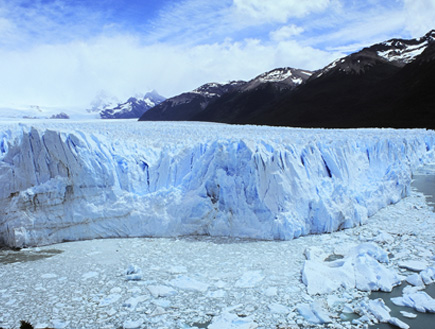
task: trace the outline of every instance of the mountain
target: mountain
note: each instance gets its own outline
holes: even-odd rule
[[[200,112],[210,104],[214,100],[220,97],[224,94],[240,88],[247,83],[243,81],[233,81],[227,84],[211,83],[205,84],[194,90],[168,99],[145,113],[140,117],[140,121],[181,121],[187,120]]]
[[[286,94],[305,82],[312,74],[310,71],[287,68],[280,68],[262,74],[253,79],[241,88],[230,93],[227,93],[215,101],[209,104],[206,109],[191,118],[191,120],[198,121],[207,121],[231,123],[237,123],[240,118],[248,119],[274,106],[274,104]]]
[[[369,47],[334,62],[316,73],[302,86],[284,97],[273,107],[247,120],[239,117],[237,123],[254,123],[308,127],[381,127],[412,128],[416,127],[435,128],[435,99],[433,92],[435,85],[435,61],[433,56],[435,44],[435,31],[431,31],[422,38],[408,40],[394,39]]]
[[[411,39],[393,39],[373,45],[335,61],[324,68],[315,72],[290,69],[279,69],[263,74],[232,91],[225,93],[211,101],[199,111],[191,111],[188,105],[173,108],[178,120],[206,121],[245,124],[259,124],[287,126],[343,128],[356,127],[410,127],[435,128],[435,97],[433,91],[435,87],[435,29],[421,38]],[[173,120],[157,113],[157,108],[151,120]],[[147,120],[148,116],[143,116],[140,120]]]
[[[171,98],[162,103],[146,113],[139,119],[142,121],[152,121],[156,120],[173,121],[195,120],[202,121],[222,121],[218,119],[213,120],[211,112],[215,104],[222,104],[232,97],[240,97],[241,94],[245,97],[254,91],[267,86],[270,93],[270,98],[276,92],[280,93],[291,89],[305,81],[313,72],[298,70],[291,68],[281,68],[264,73],[247,82],[243,81],[234,81],[227,84],[210,83],[202,86],[192,91]],[[221,108],[217,113],[223,114],[225,111]],[[228,117],[223,121],[224,122],[228,121]]]
[[[111,105],[102,105],[105,106],[101,109],[97,108],[102,119],[124,119],[139,118],[146,112],[150,109],[159,104],[166,99],[153,90],[153,91],[146,93],[142,98],[130,97],[125,103],[120,103],[115,106]]]

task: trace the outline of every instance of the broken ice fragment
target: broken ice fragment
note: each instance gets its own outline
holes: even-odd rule
[[[153,296],[154,297],[156,298],[161,297],[165,297],[172,296],[177,294],[177,291],[170,287],[162,285],[148,285],[147,288]]]
[[[435,313],[435,300],[425,292],[421,291],[412,293],[399,297],[391,298],[391,300],[395,305],[409,307],[423,313],[428,312]]]
[[[253,321],[252,317],[240,317],[234,314],[227,312],[225,312],[220,315],[213,318],[212,323],[208,327],[208,329],[254,329],[259,326]]]
[[[297,306],[297,309],[300,314],[309,322],[316,324],[323,324],[332,322],[332,321],[328,313],[327,313],[323,310],[318,302],[315,302],[311,304],[301,304]]]
[[[145,322],[141,319],[136,319],[138,320],[128,320],[124,322],[123,327],[125,329],[138,329],[142,327],[142,324]]]
[[[142,279],[142,272],[141,268],[131,264],[131,266],[130,264],[125,272],[125,279],[128,280],[132,280],[137,281]]]
[[[413,260],[405,260],[407,261],[402,261],[398,263],[399,267],[408,269],[409,270],[413,271],[418,272],[422,271],[427,268],[428,265],[427,262],[423,261]]]
[[[244,273],[240,279],[235,283],[235,286],[239,288],[252,288],[262,281],[264,279],[264,275],[259,271],[249,271],[245,273]]]

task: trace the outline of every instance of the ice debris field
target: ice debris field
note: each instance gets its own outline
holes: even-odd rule
[[[408,329],[422,312],[435,312],[434,299],[424,291],[435,281],[435,215],[422,194],[410,190],[412,175],[420,166],[434,162],[434,131],[361,129],[357,130],[316,130],[192,123],[139,123],[131,121],[97,122],[58,122],[0,123],[0,166],[1,196],[0,238],[7,246],[28,247],[19,251],[1,251],[0,256],[0,328],[18,327],[21,319],[29,320],[38,328],[235,328],[357,328],[382,322]],[[408,285],[392,302],[406,308],[401,317],[393,316],[384,301],[368,299],[369,291],[390,291],[401,283]],[[65,243],[48,246],[42,245],[94,238],[119,238]]]

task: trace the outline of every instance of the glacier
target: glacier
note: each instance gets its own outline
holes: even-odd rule
[[[420,129],[308,129],[258,126],[237,126],[221,124],[192,122],[138,122],[130,120],[98,121],[30,121],[0,121],[0,243],[13,247],[35,246],[77,240],[118,237],[166,237],[190,235],[224,236],[272,240],[288,240],[304,235],[330,232],[363,224],[380,209],[409,195],[412,173],[420,166],[434,161],[435,131]]]

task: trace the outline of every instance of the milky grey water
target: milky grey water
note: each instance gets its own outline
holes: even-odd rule
[[[407,307],[400,307],[395,305],[391,302],[390,298],[402,296],[402,290],[407,284],[405,283],[400,286],[395,288],[391,293],[374,292],[369,296],[372,299],[382,298],[387,306],[391,309],[391,316],[396,317],[408,324],[411,329],[431,329],[435,328],[435,314],[429,313],[421,313]],[[425,195],[427,203],[432,206],[435,211],[435,166],[429,166],[425,168],[422,168],[418,173],[413,176],[412,189],[422,193]],[[396,326],[385,324],[377,324],[368,328],[390,329],[397,328]],[[435,284],[430,284],[424,291],[429,294],[433,298],[435,298]],[[413,319],[405,318],[399,311],[414,313],[418,316]]]

